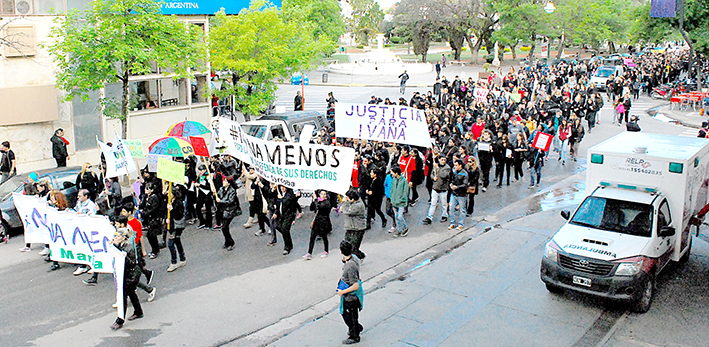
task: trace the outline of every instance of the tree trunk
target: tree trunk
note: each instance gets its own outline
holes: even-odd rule
[[[121,121],[121,134],[122,138],[127,139],[127,125],[129,114],[129,91],[129,79],[128,81],[129,74],[127,68],[127,64],[123,64],[126,66],[126,69],[122,78],[122,90],[121,113],[120,119]]]
[[[471,63],[473,64],[477,64],[479,56],[479,51],[481,47],[483,41],[479,38],[477,38],[475,43],[473,44],[470,37],[466,35],[466,40],[468,44],[471,49]]]
[[[617,51],[617,50],[613,41],[608,41],[609,49],[610,52],[608,53],[616,53]]]
[[[511,45],[510,47],[513,59],[513,61],[516,60],[517,56],[516,58],[516,48],[517,44],[513,44],[515,45]]]
[[[560,41],[559,48],[558,46],[558,51],[556,59],[559,60],[562,58],[562,54],[565,47],[565,43],[566,39],[565,35],[562,35]]]
[[[531,38],[532,36],[532,41],[531,48],[528,54],[528,59],[530,60],[530,64],[534,56],[534,52],[536,47],[536,32],[533,32]]]

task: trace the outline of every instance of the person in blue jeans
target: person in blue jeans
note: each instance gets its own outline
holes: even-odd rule
[[[406,177],[399,166],[396,166],[391,169],[391,174],[392,178],[390,190],[391,203],[396,212],[397,230],[393,237],[407,236],[408,232],[408,226],[405,220],[404,215],[405,210],[409,202],[408,198],[409,196],[409,185]]]
[[[469,181],[468,173],[463,168],[463,161],[459,159],[454,162],[454,168],[451,174],[450,184],[451,194],[449,205],[449,216],[451,224],[450,224],[448,229],[453,229],[457,227],[458,230],[463,230],[464,226],[464,219],[466,215],[466,207],[467,189]],[[458,221],[456,224],[456,208],[458,211]]]

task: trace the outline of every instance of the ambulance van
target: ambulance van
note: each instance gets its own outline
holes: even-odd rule
[[[608,299],[630,302],[634,311],[644,313],[650,308],[655,293],[657,275],[672,262],[685,262],[689,258],[692,241],[690,220],[707,204],[707,194],[709,159],[709,141],[705,139],[636,132],[624,132],[588,149],[587,196],[573,212],[561,211],[562,217],[568,220],[546,245],[541,264],[540,277],[550,292],[570,290]]]

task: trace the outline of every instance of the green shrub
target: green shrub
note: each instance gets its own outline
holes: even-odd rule
[[[356,46],[356,48],[361,49],[365,48],[363,47],[365,46],[360,44]]]
[[[462,52],[464,52],[468,51],[468,47],[462,47]]]
[[[391,47],[391,44],[385,44],[384,47],[387,48]]]
[[[504,52],[511,52],[511,49],[509,47],[505,47],[504,50]]]
[[[520,52],[521,51],[527,52],[531,50],[531,46],[523,46],[520,48]]]
[[[485,56],[485,59],[487,63],[492,63],[494,60],[494,54],[489,54]]]
[[[390,38],[390,42],[394,44],[398,44],[402,42],[402,41],[401,37],[398,37],[394,36]]]

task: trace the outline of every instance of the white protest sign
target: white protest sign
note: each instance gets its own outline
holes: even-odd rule
[[[109,252],[115,232],[115,228],[105,216],[90,216],[70,211],[59,211],[49,206],[45,200],[36,197],[13,193],[13,201],[24,226],[26,242],[50,244],[51,260],[91,266],[97,273],[112,273],[112,260]]]
[[[256,172],[267,180],[294,189],[314,190],[322,189],[341,194],[345,194],[351,185],[352,164],[354,160],[354,149],[345,147],[328,146],[312,144],[267,141],[244,134],[239,123],[221,118],[219,135],[226,145],[224,153],[231,155],[254,167]]]
[[[305,124],[301,132],[299,140],[300,143],[308,144],[310,141],[315,130],[315,125],[313,124]]]
[[[431,142],[425,111],[404,106],[336,103],[335,114],[336,137],[344,137],[407,144],[430,148]]]
[[[476,87],[473,94],[478,102],[487,103],[487,96],[489,92],[489,90],[484,88]]]
[[[106,177],[109,178],[123,175],[127,175],[132,172],[137,171],[137,166],[132,156],[121,139],[117,139],[112,147],[98,140],[97,141],[103,153],[106,160]]]

